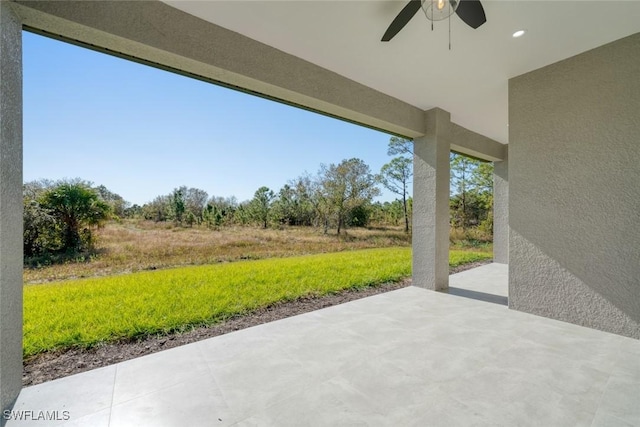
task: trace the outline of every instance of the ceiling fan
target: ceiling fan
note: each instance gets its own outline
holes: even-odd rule
[[[420,8],[423,8],[428,19],[434,21],[445,19],[455,12],[466,24],[475,29],[476,29],[486,22],[486,16],[482,5],[479,0],[410,0],[408,4],[403,8],[390,25],[383,36],[381,41],[385,42],[389,41],[410,21]]]

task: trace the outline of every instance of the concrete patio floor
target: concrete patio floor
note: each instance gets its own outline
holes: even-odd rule
[[[18,411],[68,411],[69,421],[9,421],[6,426],[51,425],[104,427],[108,426],[398,426],[640,426],[640,341],[506,309],[507,265],[491,264],[450,276],[451,294],[409,287],[255,327],[24,389],[13,410]]]

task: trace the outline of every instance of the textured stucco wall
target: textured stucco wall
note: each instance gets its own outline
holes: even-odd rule
[[[425,112],[427,135],[414,141],[413,185],[412,264],[413,285],[432,290],[444,290],[448,288],[449,269],[448,264],[449,234],[449,185],[450,179],[449,160],[451,127],[450,114],[440,109],[433,109]]]
[[[634,35],[513,79],[509,83],[510,139],[509,150],[509,212],[510,216],[509,285],[509,304],[512,308],[640,339],[640,33]]]
[[[22,379],[22,222],[22,79],[21,23],[7,2],[0,0],[0,402],[3,410],[12,404],[21,389]]]

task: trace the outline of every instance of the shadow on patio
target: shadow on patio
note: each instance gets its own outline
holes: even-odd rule
[[[410,287],[266,324],[24,389],[13,411],[58,411],[59,419],[68,414],[68,421],[9,421],[7,426],[39,425],[92,426],[246,426],[421,425],[440,426],[498,425],[591,426],[640,425],[640,341],[510,310],[500,303],[506,298],[507,265],[491,264],[451,276],[452,291],[448,294]]]

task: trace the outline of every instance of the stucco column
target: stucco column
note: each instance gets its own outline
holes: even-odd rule
[[[451,122],[449,113],[440,109],[433,109],[425,112],[427,134],[414,140],[413,214],[412,251],[413,285],[433,290],[448,290],[449,270],[448,261],[449,239],[449,197],[450,169],[449,165]]]
[[[493,232],[493,242],[494,262],[499,263],[508,264],[509,260],[509,208],[508,210],[509,198],[508,165],[508,144],[505,153],[504,161],[494,162],[494,200],[493,213],[494,217]]]
[[[11,406],[20,392],[22,380],[22,284],[23,252],[22,241],[23,237],[22,198],[22,36],[21,22],[8,2],[0,0],[0,320],[0,397],[3,410]],[[5,420],[0,416],[3,426]]]

